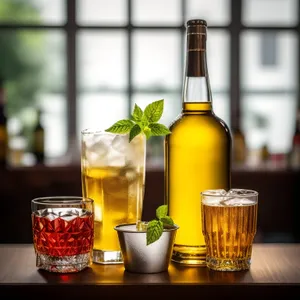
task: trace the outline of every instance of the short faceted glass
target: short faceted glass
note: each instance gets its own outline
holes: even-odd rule
[[[65,273],[78,272],[90,266],[92,262],[92,253],[94,238],[94,203],[92,199],[79,197],[57,196],[55,197],[46,197],[36,198],[31,201],[33,243],[36,256],[36,267],[52,272]]]
[[[248,270],[251,264],[252,250],[253,243],[257,228],[258,196],[258,192],[253,190],[239,189],[232,189],[227,192],[224,190],[206,190],[201,193],[202,219],[202,231],[205,238],[206,247],[207,251],[206,256],[206,264],[209,269],[220,271],[233,271]]]
[[[105,264],[118,263],[123,263],[123,260],[117,234],[114,229],[115,226],[126,223],[135,223],[141,219],[143,206],[145,177],[146,145],[146,140],[145,136],[140,134],[129,142],[129,136],[126,134],[115,134],[96,129],[86,129],[81,132],[81,160],[82,190],[83,196],[93,199],[95,203],[95,215],[94,226],[95,230],[93,256],[93,262]]]

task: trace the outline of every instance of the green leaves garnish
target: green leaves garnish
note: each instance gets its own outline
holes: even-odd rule
[[[151,220],[147,225],[147,234],[146,232],[147,245],[148,245],[159,239],[163,232],[163,222],[159,220]]]
[[[135,124],[131,120],[123,119],[118,121],[109,128],[105,130],[105,131],[113,133],[118,133],[123,134],[127,133],[133,128]]]
[[[129,133],[129,143],[136,136],[142,132],[148,140],[152,136],[163,136],[167,135],[171,133],[169,129],[165,125],[158,123],[163,114],[164,104],[164,100],[162,99],[153,102],[147,105],[144,111],[136,104],[135,105],[130,119],[125,119],[118,121],[109,128],[105,130],[107,132],[123,134]]]
[[[146,233],[147,245],[149,245],[159,239],[163,232],[164,226],[169,227],[167,226],[171,226],[175,225],[171,217],[167,216],[168,209],[168,205],[160,205],[156,210],[156,219],[153,220],[148,222],[147,227]]]

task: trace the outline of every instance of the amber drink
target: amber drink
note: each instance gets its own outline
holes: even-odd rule
[[[141,219],[144,193],[145,169],[145,150],[146,144],[145,137],[141,135],[137,136],[129,143],[128,135],[120,135],[94,130],[86,130],[82,131],[82,150],[81,157],[82,191],[84,197],[88,197],[94,200],[95,212],[94,230],[95,234],[94,238],[93,261],[97,263],[123,263],[117,234],[114,229],[115,226],[124,223],[134,223]]]
[[[207,250],[206,259],[207,267],[214,270],[223,271],[231,271],[248,270],[251,264],[252,248],[253,242],[257,229],[258,194],[256,191],[240,189],[231,189],[228,193],[224,190],[208,190],[201,193],[202,201],[201,200],[202,210],[202,228]]]

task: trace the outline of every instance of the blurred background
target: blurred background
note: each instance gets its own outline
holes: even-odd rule
[[[215,113],[229,125],[233,139],[233,161],[232,186],[256,189],[260,192],[259,227],[258,241],[267,242],[300,242],[298,211],[300,207],[300,97],[299,93],[300,25],[300,9],[298,0],[93,0],[0,0],[0,135],[1,183],[0,194],[8,211],[13,211],[1,220],[1,226],[8,226],[11,230],[1,234],[0,242],[31,242],[30,201],[33,197],[56,195],[81,195],[80,168],[80,133],[82,129],[95,126],[104,129],[119,119],[129,117],[135,102],[143,108],[154,100],[165,99],[165,108],[162,123],[168,126],[181,111],[181,92],[184,67],[185,35],[185,22],[192,18],[204,18],[208,23],[208,65]],[[157,205],[163,202],[163,138],[153,136],[147,144],[147,166],[144,217],[152,216]]]

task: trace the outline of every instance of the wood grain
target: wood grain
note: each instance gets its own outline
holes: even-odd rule
[[[153,274],[137,274],[124,271],[123,265],[104,265],[94,264],[89,268],[75,274],[58,274],[40,270],[35,267],[35,256],[32,244],[1,244],[0,249],[0,292],[8,292],[12,296],[21,296],[25,293],[36,294],[41,293],[53,296],[58,295],[65,298],[96,297],[104,296],[124,298],[125,295],[131,295],[131,299],[139,298],[143,294],[157,298],[165,292],[176,298],[180,296],[185,297],[196,294],[214,297],[222,295],[222,299],[232,296],[234,287],[234,296],[254,295],[261,292],[265,296],[281,296],[292,291],[300,295],[300,244],[254,244],[251,267],[249,271],[233,272],[222,272],[212,271],[204,267],[189,267],[171,263],[168,272]]]

